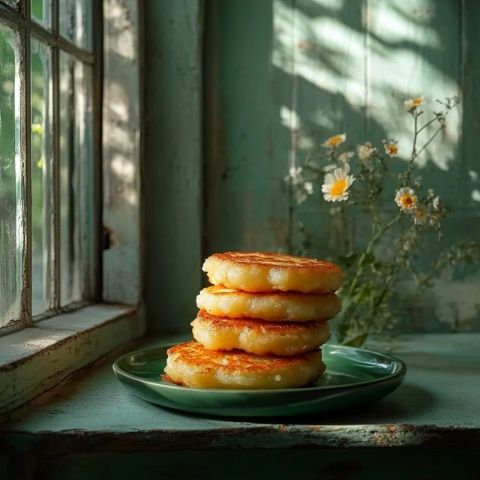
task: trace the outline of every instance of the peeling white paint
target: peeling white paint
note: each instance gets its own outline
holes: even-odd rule
[[[436,316],[440,322],[450,326],[453,329],[464,330],[469,330],[475,319],[480,314],[480,300],[479,295],[480,273],[461,280],[454,280],[452,270],[442,272],[443,273],[435,284],[432,290],[435,297],[435,312]]]

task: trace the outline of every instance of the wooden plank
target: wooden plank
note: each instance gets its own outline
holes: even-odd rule
[[[168,330],[187,330],[195,312],[195,297],[200,289],[202,236],[201,232],[202,210],[201,118],[202,74],[201,60],[202,54],[202,22],[203,1],[167,0],[159,2],[145,2],[146,78],[145,82],[146,120],[146,170],[145,179],[146,195],[145,208],[148,221],[145,225],[146,243],[146,300],[150,328]]]
[[[369,135],[378,142],[382,138],[398,138],[403,161],[411,150],[413,119],[402,111],[402,100],[417,95],[425,95],[424,116],[420,118],[420,125],[426,121],[428,111],[441,109],[434,100],[463,94],[464,106],[449,115],[446,130],[418,160],[417,174],[422,177],[425,190],[432,187],[451,211],[443,225],[445,237],[439,244],[433,240],[414,264],[417,271],[428,271],[435,256],[445,248],[463,240],[479,240],[478,213],[463,209],[466,204],[473,205],[464,198],[473,191],[464,187],[468,181],[467,162],[473,165],[477,157],[472,148],[475,131],[475,117],[479,117],[475,104],[475,96],[468,93],[478,81],[473,67],[478,61],[477,46],[478,32],[473,20],[466,20],[478,12],[478,5],[471,2],[472,13],[466,13],[463,2],[431,2],[427,0],[410,0],[401,2],[370,0],[368,14],[369,56],[368,95]],[[454,273],[451,269],[444,272],[431,291],[419,295],[415,288],[407,283],[399,288],[403,298],[399,304],[404,313],[400,328],[415,331],[468,331],[480,328],[478,312],[480,304],[473,293],[480,287],[480,276],[462,269]],[[427,129],[420,138],[419,146],[432,134],[433,129]],[[393,206],[393,192],[386,199]],[[472,225],[466,236],[464,226]],[[400,168],[399,162],[393,161],[394,168]],[[467,69],[466,62],[473,62]]]
[[[288,170],[291,132],[281,123],[281,108],[290,106],[292,80],[288,65],[283,70],[273,62],[277,39],[275,9],[280,2],[247,0],[231,2],[213,1],[208,3],[206,22],[206,72],[205,97],[206,101],[205,152],[205,256],[215,251],[236,250],[284,250],[288,248],[289,223],[288,191],[283,180]]]
[[[312,415],[279,419],[250,419],[197,416],[159,407],[131,395],[113,375],[111,365],[116,355],[108,357],[97,364],[73,377],[60,388],[41,398],[28,408],[21,410],[0,428],[2,440],[0,451],[21,449],[25,451],[44,453],[82,451],[119,451],[224,448],[294,448],[307,445],[326,448],[343,446],[349,448],[382,446],[386,447],[424,445],[434,441],[439,445],[449,445],[470,434],[480,435],[480,418],[478,414],[478,397],[480,393],[480,384],[477,380],[480,366],[479,333],[431,334],[401,335],[390,341],[372,339],[367,347],[376,350],[389,350],[407,364],[408,374],[401,386],[387,397],[358,411],[353,410],[337,415]],[[179,338],[158,340],[149,338],[133,349],[180,341]],[[17,436],[19,442],[10,442]]]
[[[113,472],[117,478],[149,478],[154,474],[159,478],[224,478],[227,468],[231,479],[258,478],[332,478],[331,472],[350,478],[385,478],[403,480],[415,472],[418,478],[454,478],[477,479],[479,472],[477,455],[480,441],[480,421],[478,410],[480,356],[478,346],[480,334],[426,334],[399,336],[391,343],[373,343],[367,346],[374,349],[388,348],[408,364],[408,373],[402,385],[388,397],[362,409],[347,411],[342,414],[263,420],[220,418],[190,415],[161,408],[130,395],[114,377],[111,370],[112,356],[106,358],[93,367],[74,376],[55,391],[18,412],[0,427],[0,474],[5,478],[23,478],[100,479]],[[149,340],[144,346],[152,346],[157,341]]]
[[[201,480],[224,480],[226,470],[230,480],[273,478],[286,478],[290,480],[346,478],[353,480],[387,477],[391,480],[402,480],[412,478],[430,478],[453,479],[459,475],[466,480],[477,480],[479,471],[476,459],[475,443],[479,439],[472,434],[470,444],[462,447],[453,445],[449,448],[440,448],[434,444],[423,448],[405,447],[388,449],[377,446],[365,449],[329,448],[320,449],[307,445],[297,448],[279,448],[239,449],[235,447],[224,449],[159,451],[107,452],[70,453],[66,455],[0,455],[0,475],[4,467],[5,475],[1,478],[20,478],[26,480],[35,480],[38,471],[54,480],[76,480],[83,477],[92,480],[103,480],[106,475],[113,475],[119,480],[134,478],[154,478],[174,480],[181,480],[193,478]]]
[[[480,168],[478,160],[478,140],[480,136],[480,99],[478,95],[480,88],[480,57],[479,53],[480,39],[480,31],[478,27],[478,19],[480,15],[480,4],[473,0],[464,0],[462,4],[463,8],[462,15],[463,32],[462,41],[463,104],[462,155],[462,167],[459,172],[457,193],[460,199],[460,205],[477,212],[480,205]]]
[[[142,200],[140,193],[140,177],[141,173],[140,154],[140,66],[141,54],[138,35],[140,21],[137,0],[104,0],[104,46],[105,52],[104,65],[103,106],[104,214],[103,214],[108,246],[103,255],[103,299],[108,302],[117,302],[134,305],[139,304],[142,285],[141,259],[142,245],[140,236]]]
[[[468,3],[462,12],[462,2],[447,2],[441,5],[425,0],[344,2],[334,1],[314,3],[306,1],[296,2],[290,20],[294,24],[296,52],[294,56],[295,93],[292,109],[298,118],[299,136],[295,162],[300,166],[306,154],[300,145],[318,144],[325,138],[336,133],[347,132],[347,143],[352,147],[366,140],[373,141],[380,150],[382,139],[395,138],[400,140],[401,160],[390,160],[393,171],[401,169],[411,150],[413,120],[403,109],[403,100],[416,95],[426,95],[426,110],[440,109],[434,100],[461,93],[463,75],[466,90],[475,91],[478,35],[474,20],[478,7]],[[428,270],[432,259],[440,250],[461,240],[479,238],[477,212],[464,210],[465,205],[473,207],[476,188],[480,202],[480,176],[476,172],[475,160],[478,107],[471,95],[467,93],[463,114],[461,109],[449,115],[447,131],[419,160],[419,171],[426,188],[432,187],[453,211],[444,224],[445,240],[438,244],[433,240],[416,268]],[[463,271],[455,273],[447,271],[430,293],[420,295],[408,282],[401,290],[404,297],[400,306],[404,313],[400,328],[415,331],[463,331],[479,329],[478,304],[472,292],[480,283],[479,273]],[[300,251],[302,237],[295,226],[300,220],[316,242],[306,250],[309,255],[334,257],[344,249],[345,228],[328,215],[330,205],[322,201],[319,185],[314,185],[315,194],[302,205],[293,207],[292,247]],[[354,237],[358,246],[369,236],[369,218],[351,209],[348,225],[355,225]],[[388,182],[384,198],[385,211],[393,209],[394,184]],[[461,161],[461,129],[469,150]],[[470,30],[462,31],[462,14],[470,19]],[[464,224],[472,225],[467,236],[462,228]],[[463,188],[468,178],[472,188]],[[447,297],[446,291],[456,294]],[[356,160],[354,156],[352,163],[354,170]]]
[[[451,1],[438,3],[427,0],[407,0],[403,2],[369,0],[367,15],[368,41],[368,138],[381,146],[381,140],[392,138],[399,140],[400,157],[402,161],[407,160],[412,149],[413,131],[413,118],[404,111],[403,100],[424,94],[426,100],[422,108],[426,113],[419,120],[420,125],[431,117],[431,112],[442,109],[435,101],[461,94],[461,2]],[[458,189],[458,172],[460,165],[459,147],[461,126],[460,109],[449,115],[446,131],[415,161],[419,168],[418,175],[422,176],[424,183],[435,190],[445,202],[455,208]],[[434,130],[433,126],[424,131],[419,137],[419,147],[425,143]],[[393,193],[389,199],[393,207]],[[391,164],[401,163],[393,160]]]
[[[294,107],[299,119],[299,138],[295,146],[295,164],[301,167],[309,153],[310,147],[314,146],[317,157],[326,151],[319,145],[328,137],[341,133],[347,133],[347,144],[352,149],[365,138],[366,124],[365,112],[366,106],[366,53],[364,19],[365,13],[364,2],[345,2],[335,0],[316,3],[305,1],[295,2],[294,16],[295,42],[295,80],[297,84]],[[301,223],[315,240],[308,250],[308,255],[324,258],[336,257],[344,246],[345,231],[329,213],[331,205],[323,200],[320,183],[313,186],[314,194],[300,205],[295,205],[295,198],[291,199],[293,206],[292,244],[295,251],[301,251],[304,238],[299,229]],[[319,165],[324,166],[329,162],[325,157]]]

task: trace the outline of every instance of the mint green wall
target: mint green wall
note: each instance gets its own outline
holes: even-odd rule
[[[444,138],[421,161],[420,173],[453,211],[445,224],[445,245],[456,240],[480,240],[480,171],[477,152],[480,129],[479,87],[480,59],[477,50],[480,41],[476,20],[480,14],[480,3],[473,1],[395,0],[208,0],[203,9],[200,2],[146,2],[147,200],[147,286],[147,307],[152,327],[171,330],[187,330],[195,309],[193,300],[200,286],[200,267],[203,257],[216,250],[251,249],[294,251],[299,247],[298,221],[303,222],[318,238],[322,248],[310,252],[323,257],[333,253],[330,218],[326,206],[314,199],[296,207],[283,181],[292,162],[301,163],[306,154],[305,144],[345,131],[352,146],[369,139],[380,145],[383,138],[397,137],[404,152],[409,146],[408,116],[402,110],[404,99],[423,94],[434,109],[434,99],[457,94],[464,95],[463,109],[451,118]],[[459,274],[446,273],[428,295],[405,297],[402,329],[418,331],[474,330],[480,328],[479,304],[480,276],[476,270]],[[203,145],[199,133],[199,113],[202,117]],[[426,257],[419,263],[427,268],[430,260]],[[203,89],[203,111],[199,108]]]
[[[194,296],[200,289],[201,271],[202,170],[201,155],[201,70],[202,2],[195,0],[149,0],[144,2],[145,30],[144,100],[145,104],[144,135],[144,166],[146,255],[145,263],[147,315],[152,329],[174,330],[185,329],[192,320],[195,309]]]

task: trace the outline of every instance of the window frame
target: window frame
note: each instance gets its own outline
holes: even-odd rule
[[[141,93],[140,84],[142,32],[140,26],[142,1],[136,0],[106,0],[92,3],[96,15],[105,12],[102,28],[94,29],[93,51],[84,58],[98,63],[93,70],[94,80],[93,103],[101,107],[93,116],[95,179],[95,205],[99,206],[95,221],[94,251],[98,257],[92,301],[74,305],[75,309],[59,309],[32,322],[29,283],[31,279],[31,209],[27,207],[31,201],[30,119],[30,31],[38,38],[57,41],[58,48],[52,48],[52,55],[59,55],[59,48],[72,51],[80,58],[85,52],[72,46],[59,35],[58,29],[51,32],[31,19],[29,29],[25,21],[30,12],[30,0],[24,0],[21,5],[23,17],[18,15],[13,8],[0,2],[0,15],[2,22],[19,30],[23,36],[20,63],[26,88],[21,97],[22,145],[22,171],[29,174],[22,176],[24,222],[28,225],[24,257],[21,330],[16,325],[0,337],[0,385],[6,394],[0,397],[0,415],[23,404],[52,387],[76,370],[130,341],[143,335],[146,330],[142,304],[142,284],[141,203],[142,199],[141,178]],[[124,46],[125,34],[130,39],[133,56],[127,60],[128,74],[123,78],[117,74],[126,67],[121,51]],[[59,90],[53,89],[53,130],[59,128]],[[120,153],[114,148],[115,136],[120,133],[131,133],[127,147]],[[114,167],[120,160],[132,174],[119,179]],[[52,24],[58,21],[58,2],[53,2]],[[122,112],[128,112],[128,118],[118,119],[118,103],[123,101]],[[55,135],[54,154],[58,160],[59,150],[59,136]],[[58,60],[53,57],[53,75],[59,75]],[[68,50],[62,47],[64,40],[69,45]],[[129,216],[129,221],[125,222],[125,211]],[[54,276],[59,282],[59,271]],[[124,93],[119,97],[119,89]]]
[[[32,326],[34,321],[51,317],[101,299],[101,285],[99,271],[101,263],[99,248],[101,243],[100,186],[102,153],[101,148],[101,123],[102,87],[101,66],[103,61],[102,42],[102,20],[92,21],[92,50],[89,51],[64,38],[60,33],[59,0],[48,2],[51,9],[51,28],[44,26],[34,19],[31,13],[31,0],[19,0],[18,7],[13,7],[0,1],[0,17],[1,23],[13,29],[20,38],[19,60],[20,68],[20,120],[21,202],[21,215],[23,226],[22,281],[20,301],[20,316],[0,329],[1,336],[26,327]],[[87,232],[89,250],[94,254],[86,261],[82,294],[82,299],[66,306],[61,306],[60,289],[60,193],[59,169],[60,165],[60,52],[64,52],[92,69],[92,124],[93,136],[92,161],[93,177],[96,184],[92,187],[93,197],[87,202],[93,206],[86,212],[92,220],[92,232]],[[32,38],[51,49],[51,72],[52,115],[51,122],[53,135],[52,142],[53,161],[51,163],[53,193],[49,203],[53,210],[51,229],[53,241],[52,270],[52,295],[49,308],[38,316],[32,313],[32,164],[31,137],[32,133],[31,114],[31,95],[32,91],[31,76],[31,42]],[[102,2],[92,2],[92,18],[101,18],[103,10]]]

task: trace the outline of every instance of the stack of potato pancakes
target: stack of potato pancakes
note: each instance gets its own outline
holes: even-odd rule
[[[213,255],[206,259],[203,268],[213,286],[203,289],[197,297],[198,315],[192,323],[195,340],[169,348],[165,376],[167,380],[190,387],[207,388],[264,389],[299,387],[314,381],[324,372],[325,368],[319,347],[329,339],[330,331],[326,321],[336,315],[341,309],[340,301],[334,292],[341,286],[342,272],[340,268],[329,262],[282,254],[268,253],[227,252]]]

